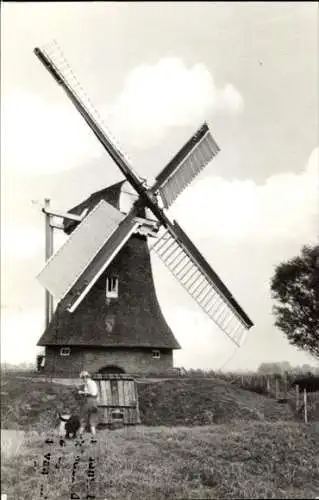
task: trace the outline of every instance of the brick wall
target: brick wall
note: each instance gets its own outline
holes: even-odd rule
[[[126,373],[143,374],[151,373],[154,374],[169,373],[173,367],[173,358],[172,349],[160,350],[160,359],[152,359],[152,349],[118,349],[114,348],[102,349],[98,348],[94,349],[90,348],[88,349],[72,347],[71,349],[70,356],[60,356],[60,348],[50,347],[46,347],[46,359],[45,372],[57,375],[76,376],[83,370],[91,372],[96,372],[109,365],[117,366],[123,369]]]

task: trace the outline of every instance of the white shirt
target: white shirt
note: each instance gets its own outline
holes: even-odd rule
[[[91,379],[86,379],[84,383],[84,392],[85,394],[93,396],[97,396],[98,394],[98,389],[97,385],[95,381]]]

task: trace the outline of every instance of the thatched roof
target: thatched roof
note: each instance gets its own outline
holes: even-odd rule
[[[88,209],[88,213],[96,206],[99,201],[103,200],[109,203],[116,208],[119,209],[119,201],[122,187],[125,181],[125,180],[114,184],[108,187],[96,192],[92,194],[85,200],[71,209],[70,208],[69,212],[74,214],[79,215],[84,211],[82,210]],[[78,224],[71,221],[65,221],[64,226],[64,231],[68,234],[70,234],[76,226]]]

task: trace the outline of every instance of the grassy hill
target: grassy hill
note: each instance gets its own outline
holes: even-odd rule
[[[267,420],[271,421],[282,420],[296,420],[295,413],[289,405],[282,405],[270,398],[242,389],[217,378],[189,379],[179,379],[165,380],[138,384],[139,402],[142,424],[147,425],[165,425],[169,426],[184,425],[202,425],[228,423],[234,421]],[[76,412],[78,407],[76,391],[73,387],[45,381],[37,378],[24,377],[10,373],[2,377],[3,390],[6,394],[2,399],[1,412],[2,428],[32,430],[45,430],[55,425],[57,410],[61,405],[66,404]]]
[[[295,415],[290,405],[282,405],[267,397],[237,387],[217,378],[215,379],[209,378],[195,379],[177,379],[154,383],[140,384],[138,386],[142,422],[147,425],[200,425],[228,423],[234,421],[267,420],[271,421],[280,420],[295,420]]]
[[[75,409],[78,405],[75,388],[20,374],[7,373],[2,376],[2,429],[19,429],[25,432],[18,438],[22,443],[17,455],[4,452],[2,456],[2,492],[8,494],[8,500],[33,500],[40,497],[41,482],[48,500],[69,500],[73,465],[76,455],[81,456],[74,488],[81,498],[86,498],[86,480],[89,458],[96,458],[96,500],[183,499],[216,498],[314,498],[319,495],[319,429],[313,424],[305,425],[297,421],[294,411],[289,405],[277,403],[274,399],[245,390],[217,378],[200,378],[139,382],[138,387],[142,426],[111,431],[99,430],[97,446],[85,443],[81,453],[71,440],[64,449],[60,447],[56,439],[53,445],[47,445],[44,441],[56,422],[56,411],[64,402]],[[51,451],[51,464],[48,478],[40,473],[44,455]]]

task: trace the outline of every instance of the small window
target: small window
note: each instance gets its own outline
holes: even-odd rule
[[[155,359],[159,359],[160,357],[160,351],[158,350],[153,350],[152,353],[152,358]]]
[[[70,356],[71,350],[69,347],[64,347],[60,349],[60,356]]]
[[[111,333],[114,327],[115,322],[115,318],[112,316],[107,316],[105,320],[105,327],[107,332]]]
[[[124,415],[123,411],[119,410],[115,410],[111,412],[111,420],[114,421],[123,421],[124,419]]]
[[[106,298],[117,298],[118,296],[118,278],[116,277],[107,277],[106,280]]]

